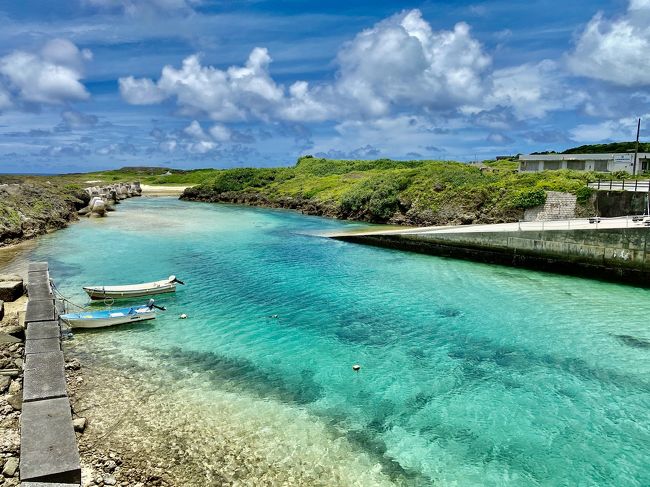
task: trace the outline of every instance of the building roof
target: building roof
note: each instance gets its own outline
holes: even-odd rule
[[[537,154],[519,155],[519,161],[552,161],[575,160],[579,161],[586,160],[614,160],[616,156],[629,156],[629,160],[633,160],[634,153],[602,153],[598,154]],[[638,159],[645,158],[650,158],[650,153],[646,153],[638,152]],[[628,158],[620,158],[624,160]]]

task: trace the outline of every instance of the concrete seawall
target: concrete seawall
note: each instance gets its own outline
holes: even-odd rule
[[[637,227],[616,229],[560,230],[480,232],[428,233],[384,233],[337,235],[331,237],[340,240],[441,256],[569,274],[646,286],[650,286],[650,256],[647,251],[650,229]]]

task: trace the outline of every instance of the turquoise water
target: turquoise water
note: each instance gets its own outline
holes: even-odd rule
[[[98,350],[118,343],[125,356],[157,357],[169,366],[178,366],[210,378],[194,391],[205,398],[219,390],[274,405],[267,411],[269,427],[281,430],[295,416],[324,426],[323,438],[309,440],[325,451],[337,437],[345,440],[351,455],[362,455],[395,482],[416,485],[591,485],[650,486],[650,305],[648,290],[607,283],[360,246],[318,237],[319,233],[352,228],[356,225],[289,212],[184,202],[168,198],[131,199],[105,219],[87,220],[45,237],[8,267],[19,267],[27,260],[46,260],[61,291],[76,301],[85,301],[80,285],[136,282],[159,279],[173,273],[188,284],[173,294],[156,299],[169,310],[152,323],[77,335]],[[355,362],[363,366],[357,374],[350,369]],[[340,459],[343,465],[355,463],[353,457]],[[189,314],[187,321],[178,319],[180,312]]]

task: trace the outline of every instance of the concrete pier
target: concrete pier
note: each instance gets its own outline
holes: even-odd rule
[[[553,229],[563,222],[546,222],[551,229],[543,230],[518,230],[518,224],[486,225],[429,228],[355,234],[339,234],[331,237],[340,240],[434,255],[582,276],[650,287],[650,229],[643,226],[608,228],[617,222],[609,221],[590,225],[585,218],[584,222],[571,222],[571,229]]]
[[[50,283],[47,263],[33,263],[29,266],[27,290],[29,299],[25,319],[26,330],[24,375],[23,380],[23,404],[20,423],[21,428],[20,475],[23,487],[34,487],[79,486],[81,479],[80,459],[72,419],[71,409],[66,389],[63,353],[61,347],[61,333],[56,305]]]

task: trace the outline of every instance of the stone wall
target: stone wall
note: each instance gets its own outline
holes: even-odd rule
[[[570,219],[576,217],[576,195],[569,193],[548,191],[545,204],[532,208],[526,210],[524,214],[524,221],[537,221],[560,220]]]

